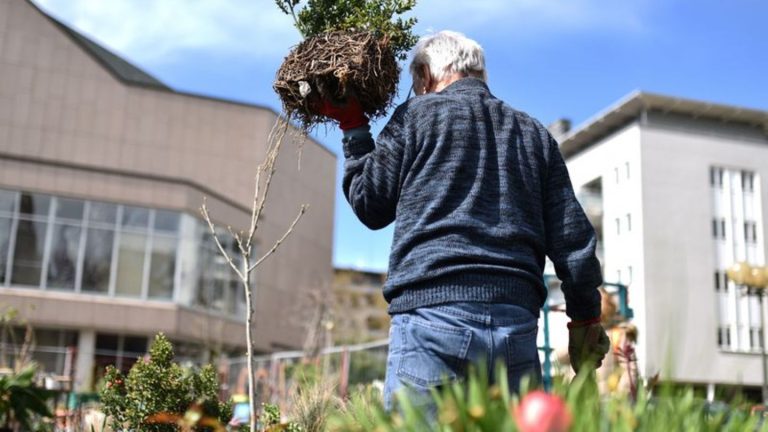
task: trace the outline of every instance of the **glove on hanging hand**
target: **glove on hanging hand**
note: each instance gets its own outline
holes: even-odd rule
[[[609,350],[610,346],[610,340],[600,322],[599,317],[592,320],[582,321],[573,321],[568,324],[569,334],[569,343],[568,350],[572,368],[577,374],[583,365],[596,369],[602,365],[602,361]]]

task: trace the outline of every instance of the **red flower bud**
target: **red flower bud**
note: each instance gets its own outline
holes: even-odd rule
[[[563,400],[557,396],[545,392],[540,390],[536,390],[526,395],[515,410],[515,420],[517,425],[521,432],[566,432],[570,426],[572,418],[567,406]]]

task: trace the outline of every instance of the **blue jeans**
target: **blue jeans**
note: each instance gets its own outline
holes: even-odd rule
[[[536,344],[538,317],[522,307],[508,304],[475,303],[461,302],[420,308],[393,316],[391,321],[389,349],[384,390],[384,403],[387,410],[393,409],[394,393],[406,389],[412,401],[424,408],[429,416],[434,409],[430,404],[430,389],[445,383],[466,378],[469,364],[489,374],[489,381],[494,382],[494,372],[496,364],[501,363],[505,366],[510,390],[517,393],[522,377],[528,375],[539,382],[541,378],[541,367]]]

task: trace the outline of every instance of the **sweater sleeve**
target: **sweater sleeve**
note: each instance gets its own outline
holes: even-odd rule
[[[403,155],[403,144],[398,133],[400,129],[390,121],[380,134],[375,145],[368,127],[355,129],[346,132],[342,142],[345,157],[343,183],[343,191],[353,211],[361,222],[373,230],[384,228],[394,221],[400,188],[400,177]]]
[[[547,134],[548,162],[545,184],[544,218],[546,234],[546,253],[553,262],[558,277],[562,282],[562,289],[566,302],[566,313],[573,320],[585,320],[600,317],[600,295],[597,287],[602,284],[601,265],[595,254],[597,240],[595,231],[575,196],[566,165],[560,152],[556,141]]]

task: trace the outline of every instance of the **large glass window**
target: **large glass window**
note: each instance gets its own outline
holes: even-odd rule
[[[206,231],[201,237],[199,261],[200,270],[196,293],[196,304],[204,307],[231,314],[236,314],[241,310],[240,303],[241,298],[239,281],[236,275],[219,251],[212,236]],[[237,266],[241,261],[234,238],[224,230],[217,234],[223,246],[229,253]]]
[[[0,214],[0,285],[5,284],[6,280],[7,261],[8,259],[10,244],[10,236],[13,222],[12,218]]]
[[[86,234],[82,281],[82,291],[106,294],[109,290],[110,272],[112,257],[114,234],[114,230],[94,227],[90,227]]]
[[[88,211],[88,229],[86,233],[82,280],[82,292],[107,294],[109,290],[117,211],[117,205],[109,203],[91,202]]]
[[[72,352],[68,352],[68,349],[77,347],[78,332],[55,329],[35,329],[35,347],[33,351],[33,357],[41,366],[43,371],[51,373],[63,374],[68,355],[70,363],[74,360]]]
[[[113,334],[98,333],[96,339],[96,347],[95,366],[97,370],[97,376],[103,376],[104,370],[107,366],[112,365],[126,374],[141,355],[146,354],[147,344],[147,338],[139,336],[125,336]]]
[[[20,199],[20,204],[19,211],[20,215],[27,217],[31,217],[35,216],[47,218],[51,202],[51,197],[47,195],[28,193],[22,193]]]
[[[176,252],[178,245],[178,234],[180,220],[179,213],[156,209],[154,217],[154,231],[152,245],[149,281],[148,294],[149,298],[171,299],[173,295],[173,289],[175,280],[176,262]]]
[[[177,272],[189,267],[190,292],[179,296],[181,302],[225,313],[241,315],[244,309],[242,292],[236,276],[218,250],[204,223],[174,211],[67,198],[27,192],[0,190],[0,286],[18,286],[157,300],[171,300],[175,298]],[[225,229],[218,233],[224,246],[237,263],[240,255],[234,240]]]
[[[12,284],[27,286],[40,286],[46,239],[48,232],[48,221],[51,197],[46,195],[27,193],[21,193],[19,204],[19,217],[16,234],[11,280]]]
[[[16,199],[16,193],[14,192],[0,189],[0,214],[3,214],[9,216],[14,212]]]
[[[116,294],[121,296],[140,297],[142,290],[147,239],[147,235],[143,233],[129,232],[122,232],[120,236],[120,243],[118,253],[118,264],[116,282]]]
[[[48,267],[47,288],[75,290],[77,265],[81,239],[81,226],[84,209],[84,201],[64,199],[58,198],[56,202],[56,212],[51,243],[51,250]]]
[[[9,253],[11,232],[16,202],[16,193],[14,192],[0,189],[0,285],[6,284],[7,268],[7,264]]]
[[[15,246],[14,251],[11,283],[17,285],[32,286],[36,287],[40,285],[40,281],[45,244],[47,232],[47,222],[42,222],[22,219],[18,221]]]
[[[141,297],[144,279],[144,269],[146,258],[148,236],[147,233],[150,211],[145,208],[129,206],[124,206],[123,210],[118,253],[118,263],[116,283],[116,294],[122,296]]]
[[[176,237],[156,235],[153,240],[150,269],[149,282],[149,298],[155,298],[168,299],[172,298],[174,282],[176,255],[176,250],[178,241]]]

